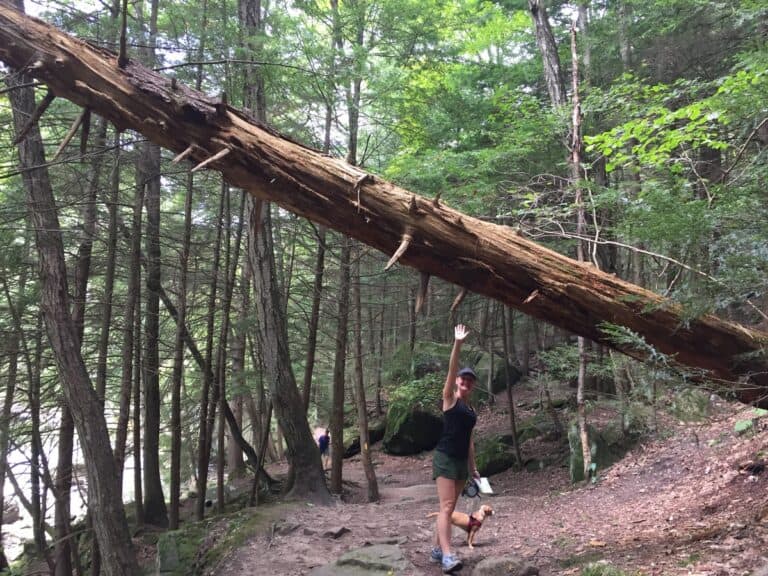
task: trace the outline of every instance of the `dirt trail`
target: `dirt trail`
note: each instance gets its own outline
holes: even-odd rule
[[[738,468],[746,462],[768,457],[768,430],[745,436],[736,436],[733,424],[748,415],[751,409],[717,401],[715,417],[706,424],[688,425],[672,421],[662,423],[663,438],[640,443],[625,459],[604,471],[596,484],[572,487],[565,467],[551,467],[535,472],[506,472],[490,478],[496,495],[481,500],[492,505],[497,513],[484,524],[471,551],[457,533],[453,544],[466,565],[462,573],[471,575],[472,567],[485,557],[514,553],[539,567],[542,575],[578,574],[589,561],[605,560],[631,574],[717,576],[746,575],[768,563],[768,470],[754,476]],[[385,539],[398,539],[414,567],[413,574],[440,574],[438,568],[428,562],[426,554],[432,544],[434,521],[425,516],[436,509],[437,499],[431,476],[431,454],[396,458],[383,453],[380,446],[374,446],[374,457],[382,498],[378,504],[364,503],[365,479],[358,457],[344,461],[345,500],[328,509],[296,504],[277,523],[224,560],[213,572],[218,575],[304,575],[316,566],[329,563],[348,550]],[[481,414],[479,433],[504,429],[507,417],[497,409]],[[562,447],[530,442],[523,446],[527,455],[536,456]],[[480,503],[463,499],[457,508],[466,511]]]

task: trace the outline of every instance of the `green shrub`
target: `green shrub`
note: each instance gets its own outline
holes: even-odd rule
[[[576,344],[564,344],[540,353],[539,357],[545,366],[549,377],[552,381],[563,383],[576,382],[578,377],[579,361],[578,348]],[[596,378],[600,380],[613,380],[612,366],[610,360],[610,356],[606,355],[602,358],[593,353],[587,353],[587,376]]]

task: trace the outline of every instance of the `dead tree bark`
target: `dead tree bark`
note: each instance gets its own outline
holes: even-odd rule
[[[604,322],[624,326],[643,337],[647,343],[682,363],[712,371],[718,377],[731,381],[749,377],[751,383],[729,384],[737,398],[746,402],[763,400],[768,387],[768,361],[760,354],[768,341],[768,335],[709,315],[685,321],[681,307],[669,300],[528,241],[513,230],[461,214],[439,202],[417,196],[347,164],[298,145],[257,124],[241,112],[131,62],[120,70],[115,54],[84,43],[39,20],[21,14],[0,0],[0,59],[48,84],[53,92],[111,120],[119,129],[133,128],[160,145],[179,153],[189,148],[188,158],[200,163],[224,151],[228,152],[208,165],[220,171],[229,182],[258,197],[359,240],[387,254],[393,254],[407,233],[412,237],[399,262],[500,301],[524,313],[641,359],[645,353],[631,346],[614,342],[603,330]]]

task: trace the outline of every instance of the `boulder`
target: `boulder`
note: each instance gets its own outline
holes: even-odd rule
[[[406,558],[400,546],[389,544],[378,544],[348,551],[332,563],[316,568],[309,572],[309,576],[395,576],[413,572],[414,568]]]
[[[605,468],[622,458],[633,444],[634,438],[625,436],[617,424],[610,424],[600,431],[588,424],[588,431],[592,463],[595,471]],[[572,423],[569,428],[568,437],[570,452],[569,464],[571,483],[579,482],[585,479],[581,440],[576,423]]]
[[[391,403],[388,413],[386,430],[384,438],[384,449],[387,453],[395,455],[410,455],[433,449],[436,445],[441,435],[443,423],[435,408],[419,404],[408,406],[406,402],[400,401]]]
[[[670,404],[670,412],[678,419],[685,422],[698,422],[706,420],[710,416],[712,407],[709,393],[695,388],[685,388],[676,391],[672,396]]]
[[[391,395],[386,420],[386,427],[383,443],[385,452],[396,455],[410,455],[434,448],[442,432],[442,416],[440,408],[440,397],[443,381],[439,375],[431,375],[419,380],[413,380],[398,387]]]
[[[504,365],[499,358],[497,358],[494,367],[494,374],[491,381],[491,390],[493,394],[497,394],[507,389],[507,372]],[[522,372],[513,364],[509,362],[509,379],[512,386],[516,384],[521,380]]]
[[[383,439],[386,431],[386,420],[380,420],[370,423],[368,428],[369,432],[369,442],[372,445]],[[360,453],[361,448],[359,435],[354,435],[350,440],[346,440],[347,436],[345,433],[344,452],[344,458],[348,458]]]
[[[513,467],[516,463],[514,451],[510,444],[505,443],[503,435],[493,436],[475,440],[476,462],[478,470],[483,477],[491,476]]]

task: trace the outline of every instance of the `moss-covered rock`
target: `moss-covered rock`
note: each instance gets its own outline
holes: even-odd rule
[[[550,417],[543,413],[536,413],[533,417],[523,420],[517,421],[516,424],[518,443],[522,444],[528,440],[548,435],[554,432],[554,425]],[[509,446],[514,446],[513,437],[511,433],[500,435],[500,441]]]
[[[441,378],[435,374],[422,379],[412,381],[397,388],[391,395],[386,422],[386,429],[384,437],[384,450],[388,453],[398,455],[410,455],[434,448],[442,431],[442,416],[439,403],[442,386]]]
[[[702,421],[708,418],[710,414],[711,408],[710,394],[702,390],[694,388],[684,388],[675,392],[672,398],[670,406],[670,411],[680,420],[687,422],[693,422]]]
[[[618,425],[610,424],[599,431],[592,426],[588,425],[591,458],[595,475],[598,470],[606,468],[623,457],[635,441],[635,437],[625,436]],[[570,451],[569,466],[571,482],[575,483],[585,479],[583,458],[580,434],[576,423],[572,423],[569,427],[568,438]]]
[[[387,422],[387,427],[383,445],[386,452],[395,455],[409,455],[432,449],[436,446],[442,431],[442,419],[434,409],[421,404],[409,405],[403,401],[390,404]]]
[[[359,434],[357,434],[357,429],[350,429],[349,431],[345,430],[344,439],[344,458],[348,458],[360,453],[361,450]],[[384,437],[386,429],[386,419],[381,419],[369,423],[368,432],[369,430],[369,441],[371,445],[381,441]]]
[[[497,394],[507,389],[507,370],[500,358],[495,358],[494,373],[491,382],[491,390],[493,394]],[[516,385],[521,380],[522,374],[518,368],[513,364],[508,364],[509,374],[509,379],[512,386]]]
[[[495,435],[490,437],[480,438],[475,440],[475,459],[478,470],[482,476],[491,476],[513,467],[516,463],[514,451],[508,443],[504,441],[505,435]]]

